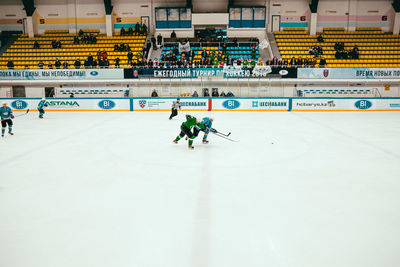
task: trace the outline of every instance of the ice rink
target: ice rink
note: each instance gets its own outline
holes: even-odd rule
[[[195,151],[189,151],[185,139],[177,145],[172,143],[187,112],[182,112],[170,122],[168,112],[50,112],[40,121],[36,112],[15,119],[14,136],[6,135],[0,142],[0,267],[311,267],[399,267],[400,261],[400,112],[345,112],[331,113],[209,112],[190,113],[199,117],[212,116],[215,120],[213,126],[222,132],[232,132],[231,137],[241,141],[234,143],[210,134],[208,145],[202,145],[200,137],[195,140]]]

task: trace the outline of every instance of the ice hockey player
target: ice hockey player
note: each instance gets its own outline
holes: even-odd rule
[[[174,117],[178,115],[178,108],[181,109],[180,99],[178,97],[177,100],[173,102],[171,112],[171,116],[170,114],[169,120],[170,120]]]
[[[44,114],[45,114],[44,107],[47,107],[48,106],[46,102],[46,99],[45,98],[41,98],[43,99],[39,102],[38,107],[39,114],[39,118],[42,119]]]
[[[13,124],[12,119],[14,119],[14,116],[11,108],[6,105],[8,104],[4,102],[2,105],[2,107],[0,109],[0,114],[2,130],[1,131],[1,136],[4,137],[5,130],[8,123],[8,133],[11,135],[13,135],[12,130],[12,126]]]
[[[216,133],[214,132],[218,132],[216,130],[212,128],[212,125],[213,119],[208,117],[204,117],[201,122],[201,123],[204,127],[204,129],[200,129],[197,125],[195,126],[194,127],[193,133],[195,138],[197,137],[200,131],[204,131],[204,134],[202,142],[205,144],[209,143],[209,141],[207,139],[208,135],[210,131]]]
[[[194,117],[189,115],[186,115],[186,121],[182,123],[181,127],[181,131],[180,133],[173,142],[177,144],[179,140],[185,136],[185,134],[188,138],[189,139],[188,144],[188,148],[190,149],[194,149],[193,144],[193,139],[195,138],[191,130],[194,126],[196,126],[203,130],[205,129],[205,126],[201,124],[201,122]]]

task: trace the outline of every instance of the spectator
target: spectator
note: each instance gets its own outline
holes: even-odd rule
[[[163,38],[160,32],[159,35],[157,37],[157,43],[160,47],[162,44],[162,42]]]
[[[231,91],[228,91],[227,95],[226,93],[226,97],[234,97],[234,95]]]
[[[115,68],[120,68],[120,60],[118,56],[115,60]]]
[[[158,95],[155,89],[153,89],[151,96],[152,97],[158,97]]]
[[[359,59],[359,49],[357,45],[354,45],[354,46],[351,52],[351,57],[354,59]]]
[[[91,66],[91,65],[88,59],[85,59],[84,62],[84,68],[87,69]]]
[[[63,69],[68,69],[69,65],[70,64],[66,61],[64,61],[63,65]]]
[[[78,34],[81,38],[84,34],[84,33],[82,29],[80,29]]]
[[[141,32],[141,27],[139,23],[136,23],[134,28],[136,29],[134,31],[136,36],[137,35]]]
[[[108,58],[105,58],[103,64],[105,68],[109,68],[110,63],[109,62]]]
[[[97,54],[96,52],[97,59],[98,61],[102,59],[102,51],[100,50],[98,50]]]
[[[193,95],[192,93],[192,97],[198,97],[198,95],[197,91],[194,91]]]
[[[13,61],[9,60],[7,64],[7,68],[10,69],[14,69],[14,65]]]
[[[122,27],[120,31],[120,35],[122,36],[126,35],[126,32],[124,28]]]
[[[320,67],[324,68],[325,67],[327,63],[324,57],[323,57],[320,59],[319,66]]]
[[[74,36],[74,39],[73,44],[79,44],[80,42],[79,38],[76,36]]]
[[[78,58],[74,63],[75,69],[80,69],[81,65],[80,59]]]
[[[39,45],[38,41],[35,41],[33,47],[35,49],[39,49],[40,47],[40,43]]]
[[[98,63],[99,67],[100,68],[104,68],[104,60],[101,58]]]
[[[157,50],[157,46],[156,42],[157,42],[155,37],[153,37],[155,36],[151,37],[151,42],[153,46],[153,49],[156,50]]]
[[[38,64],[39,69],[43,69],[44,65],[44,64],[41,60]]]
[[[92,66],[94,58],[93,57],[90,52],[89,55],[87,59],[90,66],[91,64]]]
[[[53,67],[52,63],[49,63],[48,65],[48,69],[53,69]]]
[[[320,33],[318,37],[317,36],[317,41],[321,43],[322,42],[324,42],[324,39],[322,35]]]
[[[141,30],[141,34],[143,35],[147,35],[147,25],[146,24],[142,24]]]
[[[127,54],[128,62],[128,64],[131,64],[132,63],[133,55],[133,54],[130,50]]]
[[[220,97],[225,97],[226,96],[223,90],[220,95]]]
[[[170,38],[176,39],[176,34],[174,30],[173,30],[170,36]]]
[[[92,68],[97,68],[98,63],[95,59],[94,61],[93,59]]]
[[[51,44],[53,49],[58,49],[62,47],[60,46],[62,46],[60,41],[58,40],[52,40]]]
[[[108,56],[107,52],[105,51],[107,50],[103,50],[102,55],[102,59],[105,60]]]
[[[133,35],[134,32],[131,26],[128,30],[128,35]],[[136,25],[138,25],[137,23]],[[135,27],[136,29],[136,26]]]
[[[210,96],[208,90],[209,89],[204,89],[203,94],[204,97],[209,97]]]
[[[70,98],[74,98],[74,93],[71,93],[70,96]]]
[[[253,45],[252,49],[251,56],[252,59],[256,59],[256,49],[254,45]]]
[[[56,58],[55,64],[54,64],[56,68],[56,69],[60,69],[60,68],[62,64],[59,60],[60,59]]]
[[[212,92],[212,97],[219,97],[219,95],[217,89],[213,89]]]

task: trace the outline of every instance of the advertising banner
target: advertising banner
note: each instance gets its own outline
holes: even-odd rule
[[[133,107],[134,111],[167,111],[171,110],[173,102],[176,101],[176,98],[134,98],[133,101]],[[180,102],[181,104],[182,111],[205,111],[209,110],[209,106],[210,100],[209,98],[181,98]]]
[[[400,78],[400,68],[299,68],[297,76],[298,78],[321,79],[387,79]]]
[[[108,79],[124,79],[124,69],[39,69],[33,70],[25,69],[23,70],[0,70],[0,80],[85,80]]]
[[[125,69],[125,78],[141,78],[139,77],[153,78],[208,78],[212,77],[227,78],[296,78],[297,74],[297,69],[276,68],[272,68],[269,66],[256,66],[252,71],[251,69],[234,66],[226,66],[223,68],[163,68],[147,69],[143,68],[133,69]]]
[[[289,111],[289,98],[279,98],[213,98],[212,101],[212,110],[215,111]]]
[[[47,98],[46,101],[47,107],[45,107],[45,111],[130,111],[130,99],[85,99],[75,98],[61,99]],[[7,99],[2,101],[6,102],[14,111],[25,110],[29,108],[32,111],[36,111],[40,99]]]
[[[292,111],[372,111],[395,110],[400,110],[400,99],[391,98],[385,99],[376,99],[362,98],[358,99],[334,98],[293,98],[292,101]]]

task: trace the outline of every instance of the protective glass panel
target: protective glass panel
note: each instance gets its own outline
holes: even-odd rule
[[[241,9],[239,8],[230,8],[230,20],[240,20],[241,18]]]
[[[253,20],[253,8],[243,8],[242,11],[242,20]]]

